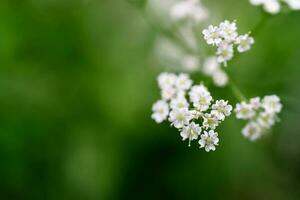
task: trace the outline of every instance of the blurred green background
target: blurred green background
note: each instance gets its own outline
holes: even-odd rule
[[[239,133],[245,122],[237,120],[232,116],[219,127],[220,137],[220,145],[214,153],[207,153],[199,149],[195,142],[190,149],[181,139],[178,132],[166,123],[159,125],[150,119],[152,103],[159,98],[159,92],[156,82],[156,76],[163,69],[156,67],[156,60],[153,55],[153,47],[158,34],[146,21],[143,12],[146,1],[133,0],[129,2],[121,0],[2,0],[0,6],[0,199],[7,200],[32,199],[74,199],[232,199],[300,199],[300,86],[299,82],[300,68],[300,12],[291,12],[271,17],[255,37],[256,42],[251,51],[241,57],[228,68],[236,82],[248,97],[276,94],[282,98],[284,109],[280,115],[281,121],[274,127],[270,136],[254,143],[249,142]],[[251,6],[247,0],[203,0],[204,4],[211,7],[211,13],[216,13],[220,20],[227,19],[238,19],[239,28],[245,33],[256,25],[263,13],[260,8]],[[236,101],[228,88],[222,89],[210,87],[213,96],[230,100],[233,105]]]

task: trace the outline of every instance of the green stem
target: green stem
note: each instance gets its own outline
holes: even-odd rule
[[[262,29],[270,18],[270,14],[269,14],[265,12],[263,12],[262,15],[261,19],[259,21],[251,31],[251,33],[252,37],[258,34]]]
[[[186,44],[180,37],[182,37],[176,32],[170,30],[173,28],[177,28],[173,26],[171,27],[165,27],[159,23],[155,23],[146,13],[145,10],[142,10],[141,13],[143,16],[143,17],[153,30],[154,30],[159,33],[160,33],[165,36],[173,40],[176,44],[180,46],[187,52],[193,54],[195,53],[193,49]]]
[[[260,20],[255,26],[252,30],[251,33],[252,37],[253,37],[259,33],[265,25],[267,22],[269,18],[270,20],[270,15],[266,13],[263,12]],[[230,80],[229,81],[229,86],[231,89],[236,98],[240,101],[245,101],[248,99],[243,94],[239,88],[233,81],[228,74]],[[237,59],[238,61],[239,56],[236,56],[234,60],[236,62]],[[238,55],[240,55],[239,53]]]
[[[247,99],[238,87],[231,78],[229,81],[229,86],[236,98],[240,101],[246,101]]]

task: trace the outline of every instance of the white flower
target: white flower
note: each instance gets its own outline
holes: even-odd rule
[[[199,125],[194,123],[193,121],[192,123],[191,123],[186,126],[184,126],[180,134],[183,140],[189,139],[189,145],[190,147],[190,143],[193,139],[194,140],[198,139],[199,134],[200,136],[201,131],[202,131],[200,126]]]
[[[257,119],[257,121],[260,125],[261,126],[265,128],[269,128],[275,124],[275,115],[271,113],[261,112],[263,113],[260,113]]]
[[[206,39],[207,44],[212,45],[219,45],[219,44],[222,40],[220,33],[219,27],[214,26],[210,25],[208,28],[203,30],[202,32],[204,36],[205,41]]]
[[[260,97],[253,97],[255,98],[251,98],[249,102],[250,102],[250,103],[254,110],[255,109],[256,110],[260,108],[261,104],[260,99]]]
[[[195,21],[198,22],[204,21],[208,16],[208,12],[206,8],[197,0],[186,0],[184,1],[180,1],[175,4],[171,7],[170,12],[171,18],[175,21],[183,20],[186,19],[190,19]]]
[[[186,98],[186,91],[182,90],[180,90],[176,92],[176,98]]]
[[[275,123],[277,119],[278,121],[277,114],[281,111],[282,107],[279,97],[275,95],[271,95],[269,96],[265,96],[262,101],[259,97],[250,98],[249,103],[243,102],[237,104],[235,110],[237,119],[250,119],[250,122],[246,125],[242,131],[243,135],[253,141],[259,138],[263,134],[265,133],[266,129],[270,129]]]
[[[171,7],[170,12],[171,18],[176,21],[179,20],[186,18],[190,15],[191,6],[191,1],[179,1]]]
[[[177,78],[175,83],[177,90],[187,90],[191,87],[192,83],[192,80],[190,79],[188,74],[180,73],[182,74],[179,74]]]
[[[237,46],[238,52],[244,52],[249,50],[254,42],[254,39],[247,34],[238,36],[236,21],[231,22],[226,20],[219,24],[219,26],[215,26],[211,25],[206,29],[202,31],[204,38],[209,45],[213,45],[217,46],[216,54],[218,63],[224,63],[225,67],[227,66],[227,61],[231,60],[234,55],[234,46],[238,45]],[[206,75],[213,75],[213,73],[217,67],[213,62],[213,60],[209,60],[208,65],[205,63],[203,70]],[[220,73],[224,79],[222,80],[224,81],[219,83],[220,86],[224,86],[226,84],[226,80],[227,76]]]
[[[262,130],[258,124],[254,122],[250,122],[243,128],[242,133],[245,137],[251,139],[249,140],[254,141],[256,140],[260,137],[261,137]]]
[[[200,95],[198,100],[197,101],[193,101],[193,106],[198,110],[202,112],[207,110],[208,109],[210,105],[212,100],[212,96],[208,93],[202,93],[204,94]]]
[[[215,71],[219,69],[219,63],[217,62],[217,58],[214,56],[207,58],[204,63],[203,65],[202,72],[206,75],[210,76],[214,74]]]
[[[203,132],[205,133],[200,136],[202,138],[199,140],[200,148],[205,148],[205,149],[208,153],[210,150],[215,151],[216,147],[214,146],[217,146],[219,141],[218,137],[218,133],[213,131],[213,130],[208,131],[210,132],[205,131]]]
[[[199,99],[199,95],[200,97],[203,93],[207,93],[210,94],[207,88],[202,84],[198,85],[196,85],[192,86],[191,90],[190,90],[189,94],[191,101],[197,101]]]
[[[152,119],[153,119],[158,123],[160,123],[166,119],[169,113],[169,108],[168,103],[164,102],[166,101],[160,100],[156,102],[155,102],[152,107],[153,114],[151,115]]]
[[[192,117],[193,119],[197,119],[203,115],[203,113],[199,111],[195,110],[191,110],[190,113],[191,111]]]
[[[250,0],[250,3],[253,5],[259,5],[263,4],[265,0]]]
[[[226,21],[220,23],[219,28],[220,34],[226,41],[227,42],[231,42],[235,40],[238,35],[237,30],[236,23],[234,22],[229,22],[228,20],[224,20]]]
[[[226,67],[226,62],[232,59],[233,55],[233,45],[225,42],[223,42],[219,44],[217,51],[217,61],[220,63],[224,63]]]
[[[193,71],[197,70],[200,65],[199,64],[199,60],[196,56],[190,55],[185,55],[181,60],[181,64],[183,68],[184,69],[191,72],[192,71]]]
[[[215,103],[215,104],[212,105],[212,109],[214,109],[210,112],[218,118],[218,120],[224,120],[225,118],[225,116],[229,116],[230,115],[232,110],[232,106],[230,105],[228,105],[228,101],[221,100],[217,100]]]
[[[212,77],[213,79],[214,84],[219,87],[223,87],[227,85],[228,81],[228,77],[226,73],[222,70],[220,69],[218,70],[217,70],[214,72]]]
[[[163,73],[159,75],[158,80],[159,85],[163,99],[155,102],[152,107],[153,113],[151,116],[158,124],[167,119],[171,122],[171,125],[178,129],[183,140],[189,140],[189,147],[191,141],[198,139],[203,129],[206,130],[199,142],[201,148],[205,148],[206,151],[215,150],[215,145],[218,145],[218,134],[214,131],[221,121],[231,114],[232,106],[228,104],[228,102],[224,100],[217,100],[211,107],[212,96],[206,87],[202,84],[192,86],[192,81],[187,74],[179,74],[178,76],[172,73]],[[201,125],[196,123],[196,120],[201,121]],[[186,98],[188,93],[189,99]]]
[[[210,129],[214,130],[219,124],[219,121],[216,115],[212,113],[208,114],[210,113],[206,113],[203,117],[203,127],[206,129]]]
[[[296,10],[300,10],[300,0],[284,0],[288,5],[291,9]]]
[[[265,112],[270,113],[278,113],[280,112],[282,108],[282,103],[281,105],[279,97],[275,95],[270,95],[272,96],[265,96],[262,101],[262,106],[265,110]]]
[[[206,111],[209,107],[211,103],[212,99],[212,97],[206,87],[202,85],[197,85],[192,87],[190,92],[189,93],[190,99],[193,103],[193,105],[197,110],[202,111]]]
[[[275,14],[279,13],[281,7],[279,1],[277,0],[265,0],[263,4],[263,7],[265,11],[271,14]]]
[[[168,87],[161,89],[161,93],[162,99],[166,100],[170,100],[170,99],[174,98],[174,95],[175,97],[177,91],[176,90],[175,88],[171,87]]]
[[[280,6],[281,8],[279,1],[277,0],[250,0],[250,3],[253,5],[257,6],[259,5],[263,5],[264,10],[269,13],[272,14],[277,14],[280,10]]]
[[[176,110],[174,109],[188,108],[189,105],[185,97],[184,96],[180,96],[176,98],[173,98],[170,103],[170,105],[171,109]]]
[[[252,105],[250,104],[244,103],[246,102],[242,102],[237,104],[235,109],[236,117],[239,119],[250,119],[255,116],[255,110],[254,110]]]
[[[254,39],[247,34],[243,35],[241,35],[237,37],[236,42],[237,45],[238,43],[238,47],[237,48],[239,52],[244,52],[250,50],[252,44],[254,44]]]
[[[160,88],[162,89],[166,89],[166,88],[168,89],[174,87],[177,77],[175,74],[171,73],[164,72],[162,73],[158,76],[158,83]]]
[[[181,128],[185,125],[187,125],[192,118],[192,115],[190,111],[186,108],[182,108],[180,109],[176,109],[171,111],[169,115],[169,121],[172,122],[172,125],[177,128]]]
[[[202,84],[198,85],[194,85],[191,89],[189,93],[189,94],[191,98],[191,99],[198,98],[199,95],[203,93],[209,93],[208,89]]]
[[[218,62],[216,57],[214,56],[213,56],[206,59],[203,65],[202,71],[205,75],[210,76],[212,76],[213,81],[216,86],[220,87],[224,87],[228,82],[228,77],[226,73],[221,69],[220,70],[220,65]]]

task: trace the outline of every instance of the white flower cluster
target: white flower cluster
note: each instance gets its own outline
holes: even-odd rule
[[[217,46],[217,51],[216,53],[217,57],[217,61],[220,63],[224,63],[225,67],[227,65],[227,61],[231,60],[233,58],[234,52],[234,45],[237,45],[237,50],[241,53],[249,50],[254,42],[254,39],[247,34],[243,35],[238,35],[237,28],[235,21],[231,22],[227,20],[225,20],[218,25],[220,26],[215,26],[211,25],[206,29],[203,30],[204,39],[206,40],[207,44],[215,46]]]
[[[170,8],[170,15],[171,17],[174,21],[189,20],[196,22],[201,22],[207,19],[209,14],[207,9],[201,4],[200,0],[181,0],[177,2]]]
[[[274,95],[269,95],[271,96],[266,96],[261,100],[259,97],[251,98],[249,102],[242,102],[237,104],[235,108],[235,112],[238,119],[249,120],[246,126],[243,128],[242,133],[245,137],[250,139],[252,141],[256,140],[266,133],[266,131],[272,127],[278,119],[277,115],[281,112],[282,105],[278,96]]]
[[[172,73],[161,73],[158,78],[158,83],[161,90],[161,95],[162,99],[157,101],[152,108],[153,112],[152,117],[158,124],[168,119],[172,126],[178,129],[183,140],[189,140],[189,147],[192,140],[197,140],[200,136],[199,142],[200,148],[204,148],[207,152],[215,150],[219,141],[217,132],[215,132],[216,127],[230,115],[233,107],[227,103],[229,102],[222,100],[218,100],[214,101],[208,89],[202,84],[192,86],[192,81],[187,74],[181,74],[177,75]]]
[[[154,51],[155,55],[158,59],[159,63],[166,68],[173,71],[178,71],[191,73],[192,72],[198,71],[201,65],[200,58],[200,56],[189,52],[187,52],[179,45],[176,42],[169,38],[162,36],[161,36],[157,38]]]
[[[214,56],[210,57],[208,57],[205,61],[202,68],[202,72],[206,75],[212,77],[213,82],[216,86],[221,87],[223,87],[227,85],[228,81],[228,76],[224,70],[222,69],[221,69],[220,65],[217,61],[217,58]]]
[[[272,14],[276,14],[280,12],[281,6],[281,2],[285,2],[290,8],[290,9],[295,10],[300,10],[300,0],[249,0],[252,5],[258,6],[262,5],[264,10],[269,13]]]

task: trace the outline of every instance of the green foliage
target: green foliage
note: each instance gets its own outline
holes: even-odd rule
[[[147,2],[147,0],[126,0],[127,2],[136,6],[139,8],[143,8]]]
[[[300,12],[293,12],[271,17],[256,37],[256,42],[252,49],[227,68],[247,97],[277,93],[283,100],[284,108],[280,121],[270,136],[256,143],[251,143],[242,137],[240,133],[243,122],[230,118],[222,126],[221,145],[216,152],[208,154],[199,150],[197,144],[188,148],[186,143],[182,143],[176,129],[170,128],[167,124],[157,125],[150,118],[152,103],[159,98],[159,92],[156,82],[156,75],[163,70],[156,65],[152,52],[157,33],[144,20],[137,9],[144,5],[144,1],[133,1],[138,7],[130,6],[127,1],[110,0],[106,1],[86,0],[67,1],[59,0],[30,0],[22,1],[2,0],[0,9],[0,199],[60,200],[119,199],[182,199],[299,199],[300,127],[299,123],[300,111],[299,58]],[[246,1],[227,0],[221,1],[206,0],[205,4],[211,7],[211,11],[224,18],[237,19],[242,32],[249,30],[259,21],[262,14],[260,9],[252,6]],[[224,90],[208,85],[214,97],[228,99],[233,105],[236,101],[228,87]],[[201,81],[201,76],[193,74],[194,80]]]

